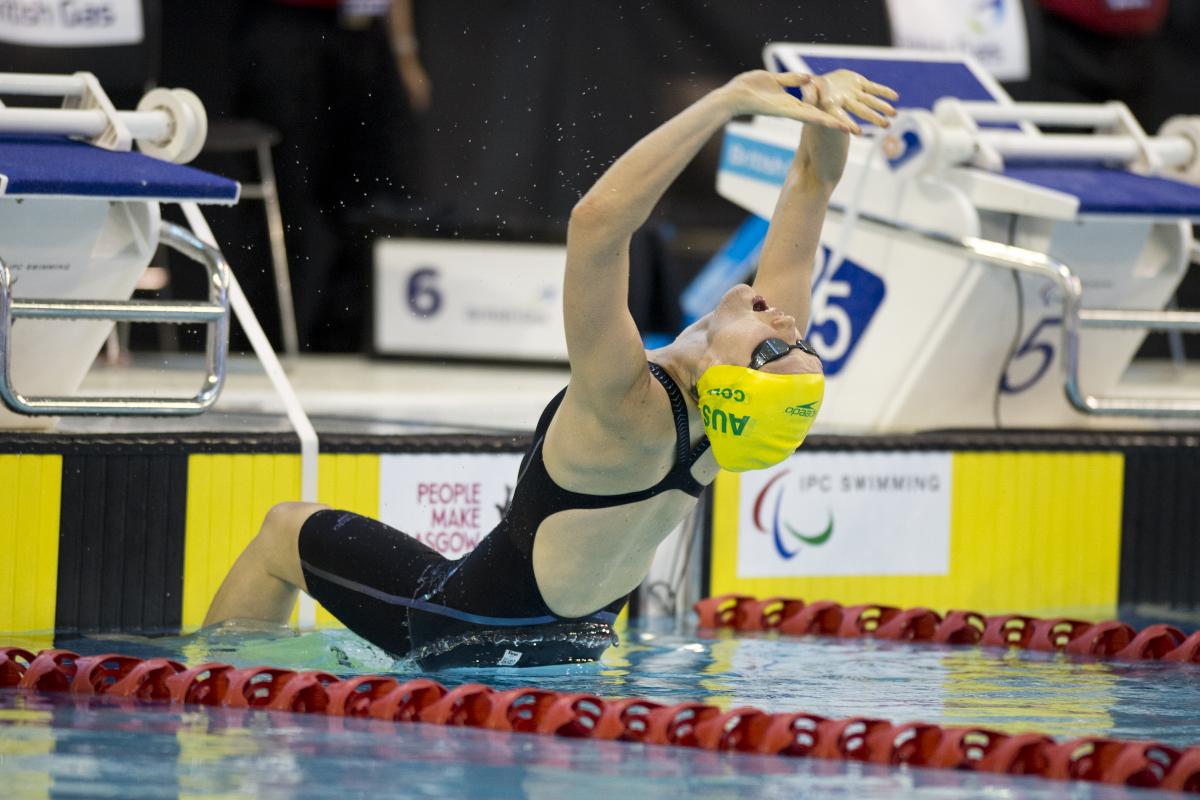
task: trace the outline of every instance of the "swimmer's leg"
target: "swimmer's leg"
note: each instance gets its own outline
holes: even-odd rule
[[[328,508],[322,504],[293,502],[278,504],[268,511],[259,532],[239,557],[215,595],[204,621],[205,626],[230,619],[252,619],[284,624],[290,615],[299,590],[307,590],[300,562],[298,544],[299,532],[305,521],[316,512]]]

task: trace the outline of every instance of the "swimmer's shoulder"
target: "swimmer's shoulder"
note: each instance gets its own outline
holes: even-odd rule
[[[633,458],[674,445],[675,435],[670,401],[662,387],[647,368],[639,379],[622,391],[611,389],[600,396],[573,382],[569,384],[562,402],[551,421],[546,442],[561,450],[603,450],[610,458],[624,453]]]

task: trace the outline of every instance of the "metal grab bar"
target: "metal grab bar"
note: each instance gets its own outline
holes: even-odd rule
[[[1117,309],[1081,309],[1080,314],[1081,323],[1087,327],[1118,329],[1142,329],[1162,331],[1200,332],[1200,312],[1171,310],[1155,311]]]
[[[1182,418],[1200,417],[1200,397],[1181,399],[1152,399],[1092,396],[1082,390],[1078,380],[1080,326],[1161,330],[1200,331],[1200,312],[1108,309],[1082,309],[1082,284],[1066,263],[1042,253],[977,237],[957,237],[922,229],[859,210],[852,215],[855,221],[922,245],[967,255],[986,264],[1039,276],[1050,280],[1059,288],[1062,308],[1062,370],[1065,395],[1074,409],[1089,415]],[[829,211],[840,217],[851,216],[844,207],[830,204]]]
[[[13,319],[86,319],[130,322],[187,323],[206,323],[218,321],[226,313],[220,306],[210,303],[193,303],[184,301],[77,301],[31,300],[27,301],[13,301],[11,305]]]
[[[164,222],[160,228],[159,242],[206,267],[208,272],[209,303],[178,301],[102,301],[15,300],[12,295],[12,274],[7,265],[0,259],[0,399],[13,411],[28,415],[153,415],[176,416],[200,414],[216,401],[225,380],[230,321],[229,312],[230,269],[219,249],[208,245],[181,226]],[[179,324],[203,322],[207,325],[206,373],[201,389],[190,398],[166,397],[83,397],[61,396],[27,397],[14,388],[11,377],[12,326],[16,318],[157,322]]]

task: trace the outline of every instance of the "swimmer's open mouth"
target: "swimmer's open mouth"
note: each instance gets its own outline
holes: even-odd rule
[[[760,295],[755,295],[752,301],[752,307],[755,312],[767,311],[769,307],[764,298]]]

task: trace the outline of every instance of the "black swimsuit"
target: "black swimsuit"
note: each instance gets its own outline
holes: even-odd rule
[[[532,565],[533,543],[541,522],[557,512],[572,509],[601,509],[638,502],[675,488],[696,497],[704,487],[691,476],[691,467],[709,445],[705,437],[693,448],[690,444],[687,407],[679,389],[663,368],[650,362],[649,369],[665,389],[670,400],[676,431],[677,460],[666,477],[648,489],[616,495],[583,494],[562,488],[549,476],[543,457],[544,437],[566,391],[560,392],[545,409],[537,425],[532,446],[523,459],[511,503],[500,523],[464,558],[452,561],[410,536],[373,519],[344,511],[324,510],[309,517],[299,533],[299,554],[309,593],[351,630],[395,655],[414,658],[425,668],[460,666],[533,666],[596,660],[616,640],[611,625],[628,598],[620,597],[592,614],[573,619],[558,616],[548,608],[537,586]]]

